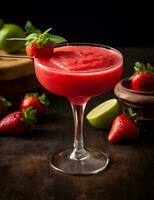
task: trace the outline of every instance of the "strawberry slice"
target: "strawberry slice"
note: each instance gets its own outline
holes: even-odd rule
[[[126,141],[133,140],[137,138],[139,134],[139,128],[136,123],[136,120],[137,114],[133,112],[131,108],[129,108],[128,111],[128,115],[124,114],[121,114],[115,118],[112,124],[111,130],[110,131],[108,137],[109,142],[114,144],[118,143],[122,141]]]
[[[151,64],[147,63],[147,65],[142,64],[144,63],[136,62],[135,65],[134,70],[135,68],[135,73],[133,75],[130,79],[131,80],[130,84],[131,82],[131,89],[138,91],[154,91],[154,68]]]
[[[19,111],[11,113],[4,117],[0,122],[0,134],[19,134],[24,133],[27,129],[27,127],[29,127],[33,126],[36,122],[36,113],[37,111],[31,107],[27,108],[21,112]]]

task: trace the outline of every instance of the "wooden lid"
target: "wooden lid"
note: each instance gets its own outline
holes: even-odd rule
[[[32,60],[28,59],[14,58],[5,59],[7,58],[0,58],[0,81],[5,80],[10,80],[18,78],[20,78],[34,74],[34,66]],[[0,55],[7,55],[7,53],[3,51],[0,50]]]

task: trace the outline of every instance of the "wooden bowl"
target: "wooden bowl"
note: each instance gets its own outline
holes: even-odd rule
[[[114,89],[114,92],[122,106],[123,111],[127,111],[125,110],[129,107],[132,107],[134,112],[137,112],[138,116],[138,119],[144,121],[154,121],[154,92],[146,92],[131,90],[129,86],[130,84],[129,78],[128,77],[118,82]]]

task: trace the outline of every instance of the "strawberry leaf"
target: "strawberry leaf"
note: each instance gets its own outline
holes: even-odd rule
[[[135,62],[135,67],[134,65],[135,72],[144,71],[145,71],[145,67],[144,63],[139,62]]]
[[[25,28],[26,34],[37,33],[41,33],[41,30],[40,29],[36,29],[32,23],[32,22],[28,20],[25,25]]]
[[[26,127],[27,126],[33,127],[34,125],[37,121],[36,114],[37,116],[37,110],[32,107],[28,107],[28,108],[22,110],[22,116],[20,120],[25,123]]]
[[[45,32],[44,31],[42,35],[45,35],[53,29],[51,28],[47,29]]]
[[[129,108],[128,106],[127,111],[125,114],[136,123],[137,123],[138,119],[138,117],[137,112],[136,114],[130,106]]]
[[[134,68],[135,72],[141,72],[139,71],[150,72],[154,72],[154,67],[149,63],[146,64],[146,65],[143,63],[139,62],[135,62],[135,64]]]
[[[50,103],[48,99],[47,98],[45,93],[43,93],[39,96],[40,95],[36,92],[37,93],[29,93],[25,95],[25,98],[28,97],[32,96],[37,98],[41,103],[45,105],[49,105]]]
[[[44,32],[42,34],[40,33],[32,33],[26,37],[27,40],[26,45],[32,44],[32,43],[36,42],[38,46],[38,48],[42,48],[43,44],[50,44],[52,45],[61,43],[66,42],[66,39],[60,36],[59,36],[52,34],[48,33],[53,29],[51,28],[48,29]]]
[[[29,34],[26,38],[28,40],[32,38],[34,39],[35,38],[39,36],[41,34],[37,33],[33,33]]]
[[[29,93],[25,94],[25,98],[27,97],[34,96],[32,97],[37,97],[38,99],[39,95],[36,91],[36,93]]]
[[[45,93],[42,94],[42,95],[38,97],[38,98],[42,104],[47,105],[51,104],[50,103],[48,99],[47,98]]]
[[[8,110],[6,109],[12,105],[10,101],[7,101],[4,97],[0,96],[0,101],[3,106],[5,110]]]
[[[40,50],[45,42],[42,40],[37,40],[37,45]]]
[[[26,41],[27,40],[25,44],[26,45],[27,45],[31,44],[36,41],[40,34],[38,33],[32,33],[30,34],[26,37]]]
[[[154,72],[154,67],[149,63],[148,62],[146,66],[147,70],[147,71]]]
[[[63,37],[52,34],[49,34],[49,38],[48,38],[50,42],[50,43],[55,44],[64,43],[62,42],[66,42],[68,41],[64,38]]]

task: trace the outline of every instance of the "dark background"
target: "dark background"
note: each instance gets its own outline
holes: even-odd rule
[[[35,26],[44,30],[52,26],[56,34],[62,35],[72,42],[91,42],[100,43],[112,46],[118,47],[122,46],[145,47],[150,47],[154,46],[154,33],[153,29],[154,23],[153,4],[148,1],[135,1],[105,0],[107,1],[102,0],[98,1],[99,0],[88,1],[82,0],[62,1],[58,0],[34,1],[35,0],[19,1],[16,0],[12,1],[4,1],[4,0],[0,2],[0,17],[7,22],[17,23],[23,26],[27,20],[31,20],[35,25]]]

